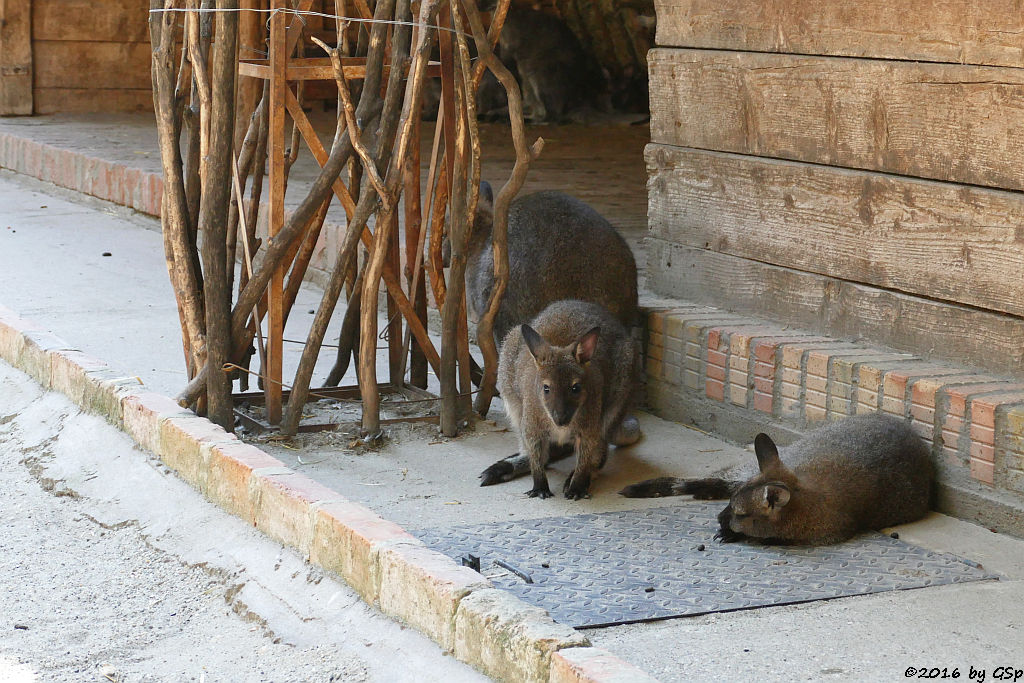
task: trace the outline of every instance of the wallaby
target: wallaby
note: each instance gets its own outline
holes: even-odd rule
[[[510,206],[507,226],[509,281],[494,322],[495,343],[499,346],[513,327],[529,321],[551,303],[563,299],[578,299],[601,304],[629,329],[639,324],[636,262],[630,247],[612,225],[594,209],[580,200],[558,191],[542,191],[517,198]],[[489,183],[482,181],[476,215],[468,246],[466,279],[469,306],[477,319],[486,309],[494,283],[492,242],[493,192]]]
[[[509,208],[508,234],[509,282],[494,321],[495,344],[499,346],[513,328],[532,319],[551,303],[565,299],[591,301],[604,307],[629,331],[639,324],[636,265],[631,249],[614,227],[590,206],[561,192],[543,191],[516,199]],[[493,220],[493,195],[490,185],[484,181],[481,186],[478,208],[468,248],[467,293],[470,309],[477,319],[485,311],[494,283],[491,233]],[[529,471],[529,461],[525,453],[517,453],[490,466],[480,475],[482,486],[508,481]],[[627,446],[639,440],[641,435],[638,419],[629,415],[612,441],[618,446]],[[554,448],[550,457],[553,461],[572,454],[572,450]],[[634,361],[638,374],[641,361],[639,353]]]
[[[552,496],[545,471],[551,447],[574,450],[577,456],[575,469],[562,487],[566,498],[577,500],[586,497],[592,480],[606,460],[609,442],[617,433],[631,406],[638,379],[636,342],[616,318],[598,304],[576,300],[554,302],[531,322],[511,330],[502,345],[498,381],[509,417],[520,438],[520,452],[527,455],[534,482],[528,496],[546,498]]]
[[[652,497],[690,494],[699,499],[731,498],[729,504],[718,516],[720,528],[715,537],[727,543],[750,537],[764,542],[822,545],[843,541],[860,532],[913,521],[925,515],[931,504],[933,465],[923,442],[904,421],[881,413],[846,418],[813,431],[780,452],[770,437],[759,433],[754,443],[759,472],[754,473],[747,467],[730,468],[708,479],[683,479],[663,477],[628,486],[619,493],[628,497]]]
[[[589,56],[576,36],[560,18],[542,11],[513,5],[508,11],[499,39],[502,62],[517,70],[522,89],[524,116],[532,122],[563,122],[574,119],[582,119],[588,111],[606,111],[610,109],[610,97],[607,77],[594,59]]]

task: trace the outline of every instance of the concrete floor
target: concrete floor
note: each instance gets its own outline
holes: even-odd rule
[[[1024,598],[1024,542],[937,514],[899,530],[904,539],[926,547],[961,554],[1006,577],[1004,581],[926,589],[587,631],[593,641],[664,680],[823,679],[888,680],[902,678],[909,667],[959,667],[966,681],[968,665],[992,673],[998,666],[1024,667],[1024,620],[1018,608]],[[0,173],[0,302],[163,392],[174,394],[183,381],[179,333],[157,231],[155,222],[18,177]],[[683,499],[643,501],[622,499],[614,493],[622,484],[658,474],[694,475],[751,455],[737,446],[651,416],[642,417],[646,438],[638,445],[614,454],[593,488],[593,499],[573,502],[558,498],[543,501],[524,497],[525,481],[480,489],[475,476],[485,466],[516,449],[499,409],[494,424],[482,423],[475,433],[453,440],[442,440],[429,426],[394,428],[387,443],[378,450],[351,449],[344,434],[305,436],[295,442],[263,444],[279,458],[409,528],[516,518],[597,512],[649,505],[686,504]],[[309,316],[295,315],[287,336],[302,339]],[[569,465],[563,462],[552,475],[553,488],[559,484]],[[301,293],[303,303],[317,300],[316,290],[308,287]],[[325,373],[332,359],[325,353],[319,372]]]

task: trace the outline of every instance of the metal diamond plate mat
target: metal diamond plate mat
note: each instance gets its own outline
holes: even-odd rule
[[[723,504],[692,504],[648,509],[413,531],[425,544],[466,564],[480,563],[478,569],[498,587],[509,590],[528,603],[543,607],[558,621],[579,629],[817,600],[970,581],[999,578],[968,560],[919,548],[881,534],[867,534],[838,545],[825,547],[767,546],[745,543],[722,544],[712,539],[717,526],[716,516]]]

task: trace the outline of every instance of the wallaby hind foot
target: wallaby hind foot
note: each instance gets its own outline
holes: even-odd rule
[[[620,424],[610,439],[611,443],[617,447],[626,447],[631,446],[639,442],[643,435],[638,419],[632,415],[628,415]]]

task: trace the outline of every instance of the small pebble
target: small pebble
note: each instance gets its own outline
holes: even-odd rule
[[[309,309],[308,312],[310,314],[315,314],[315,310],[313,309]]]
[[[546,562],[541,564],[542,568],[550,568],[550,564]]]
[[[110,252],[103,252],[102,255],[104,257],[108,257],[112,256],[112,253]]]
[[[695,548],[699,551],[703,552],[705,550],[705,546],[704,544],[700,544]]]
[[[645,587],[645,592],[650,593],[654,592],[655,590],[655,588],[651,587],[647,587],[646,589]]]
[[[17,630],[29,630],[29,626],[22,624],[15,624],[14,627]]]
[[[892,532],[891,534],[890,532],[890,537],[893,539],[899,539],[899,534],[896,532]]]

